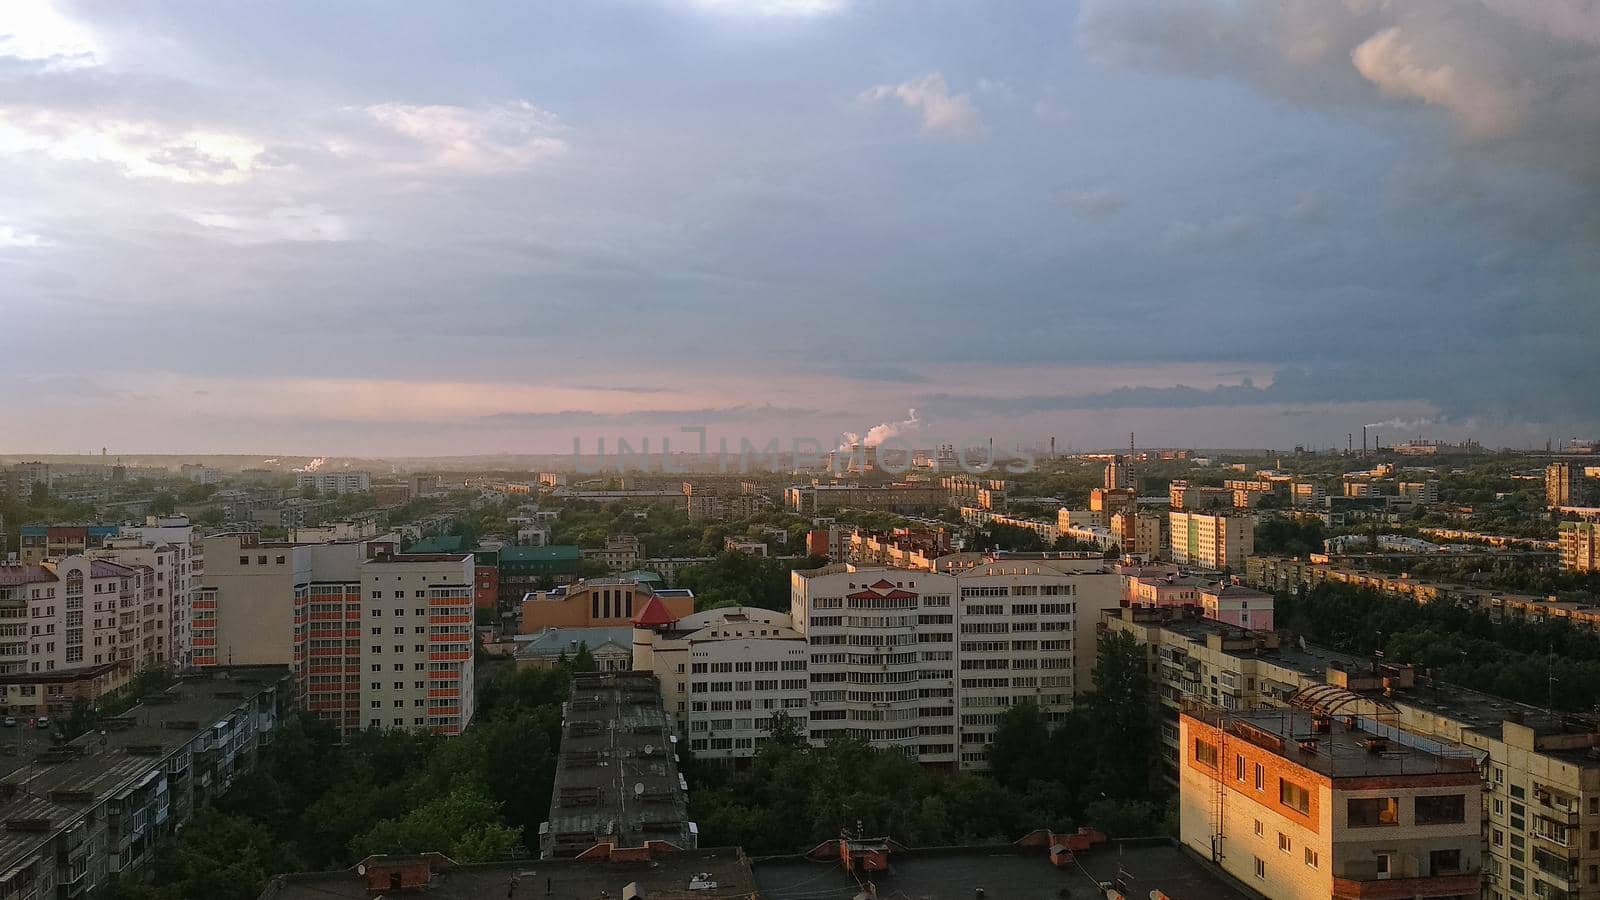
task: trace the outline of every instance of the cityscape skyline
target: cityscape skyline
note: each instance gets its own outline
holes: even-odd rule
[[[1368,422],[1390,434],[1528,448],[1594,431],[1596,239],[1594,155],[1600,116],[1573,86],[1593,83],[1600,24],[1579,6],[1507,0],[1481,4],[1028,3],[992,8],[836,0],[642,0],[567,7],[501,3],[368,14],[294,2],[213,15],[175,4],[15,3],[0,11],[0,296],[11,310],[0,359],[13,413],[0,452],[258,452],[383,456],[568,451],[572,441],[698,426],[765,439],[866,430],[914,408],[930,433],[1119,447],[1130,430],[1157,446],[1336,446]]]

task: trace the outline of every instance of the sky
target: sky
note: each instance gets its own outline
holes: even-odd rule
[[[1368,424],[1388,443],[1417,436],[1520,447],[1600,434],[1600,9],[1597,0],[960,0],[611,0],[453,3],[10,0],[0,17],[0,452],[253,452],[376,456],[566,451],[602,438],[693,443],[692,427],[734,440],[832,440],[882,424],[920,447],[940,441],[1126,446],[1333,447]]]

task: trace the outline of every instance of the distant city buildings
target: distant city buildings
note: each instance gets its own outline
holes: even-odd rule
[[[296,489],[303,491],[310,487],[320,494],[340,495],[350,493],[367,493],[372,489],[370,475],[365,472],[333,471],[296,472]]]

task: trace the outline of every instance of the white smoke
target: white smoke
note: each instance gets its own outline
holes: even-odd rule
[[[879,445],[888,439],[903,436],[920,428],[922,424],[915,409],[909,409],[907,419],[894,422],[885,422],[874,426],[867,431],[864,437],[857,432],[847,432],[842,435],[842,440],[837,452],[846,453],[857,447],[871,448]]]
[[[322,457],[318,457],[313,459],[304,467],[294,469],[293,471],[309,473],[319,471],[326,463],[328,458]]]
[[[1413,420],[1394,418],[1380,422],[1364,424],[1363,428],[1377,428],[1396,429],[1402,431],[1407,431],[1429,427],[1438,424],[1434,419],[1422,418]]]

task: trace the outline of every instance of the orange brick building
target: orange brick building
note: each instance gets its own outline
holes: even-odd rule
[[[1383,713],[1367,700],[1363,715],[1345,715],[1298,708],[1241,712],[1191,706],[1180,715],[1180,835],[1184,843],[1245,883],[1273,898],[1414,898],[1479,897],[1483,850],[1481,777],[1474,758],[1449,753],[1382,724]]]
[[[536,634],[546,628],[630,627],[634,616],[653,599],[659,600],[675,618],[681,618],[694,613],[694,596],[691,590],[654,588],[648,583],[618,578],[597,578],[525,595],[522,601],[519,632],[526,635]]]

